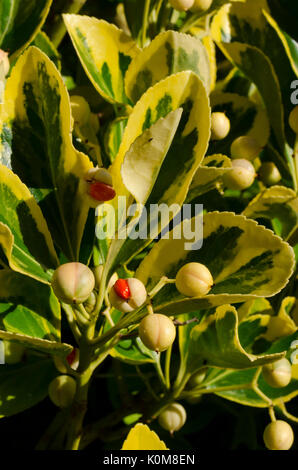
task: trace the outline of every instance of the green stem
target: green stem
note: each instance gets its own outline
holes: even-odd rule
[[[165,276],[162,276],[160,280],[155,286],[148,294],[149,297],[152,298],[162,289],[165,285],[174,283],[177,281],[174,279],[170,279]]]
[[[145,0],[145,2],[143,14],[142,34],[141,37],[141,47],[143,48],[146,43],[147,35],[148,20],[149,14],[150,4],[150,0]]]
[[[166,353],[165,362],[165,380],[167,389],[170,389],[171,385],[170,378],[170,367],[171,361],[172,345],[167,349]]]
[[[52,28],[51,35],[50,33],[51,40],[55,47],[58,48],[64,37],[66,33],[66,28],[63,19],[62,15],[59,15],[59,16]],[[64,10],[64,13],[70,13],[75,14],[79,13],[79,12],[86,2],[86,0],[68,0]]]
[[[155,368],[161,383],[166,389],[167,387],[165,377],[162,370],[160,362],[160,354],[159,352],[158,359],[154,364]]]
[[[195,26],[198,21],[202,15],[200,14],[194,14],[188,19],[180,29],[181,34],[182,33],[186,33],[194,26]]]
[[[199,394],[211,394],[217,393],[222,391],[239,390],[245,389],[249,389],[253,388],[251,383],[246,383],[248,384],[242,384],[236,385],[230,386],[232,385],[217,387],[215,387],[211,389],[198,388],[197,387],[195,391]],[[194,391],[190,392],[187,392],[183,393],[183,397],[185,397],[192,396]]]
[[[294,155],[291,151],[290,147],[286,144],[285,149],[285,155],[288,165],[289,169],[293,182],[293,186],[296,193],[298,192],[298,148],[296,151],[297,140],[296,140],[294,148]]]
[[[286,418],[287,418],[297,423],[298,423],[298,417],[295,416],[288,412],[284,403],[279,403],[278,406]]]
[[[294,166],[294,176],[295,174],[294,183],[294,187],[297,194],[298,192],[298,137],[296,134],[296,138],[294,148],[293,162]]]
[[[75,339],[77,343],[78,344],[79,344],[81,336],[81,333],[76,323],[74,318],[74,314],[72,309],[70,305],[62,303],[62,306],[67,318],[68,323]]]
[[[151,394],[154,399],[154,400],[159,401],[159,397],[157,396],[155,392],[151,386],[149,379],[147,378],[145,374],[143,374],[140,368],[140,366],[136,366],[136,370],[139,376],[144,383],[149,393]]]

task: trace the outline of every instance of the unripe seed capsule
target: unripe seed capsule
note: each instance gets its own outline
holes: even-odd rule
[[[264,431],[263,437],[265,445],[269,450],[289,450],[292,445],[294,440],[294,436],[293,431],[290,425],[286,422],[282,420],[277,420],[267,425]]]
[[[50,383],[48,391],[51,400],[57,407],[61,408],[65,408],[69,407],[72,403],[75,395],[76,389],[76,381],[70,376],[66,375],[62,375],[57,377]]]
[[[193,6],[191,7],[191,11],[194,12],[205,11],[209,9],[211,5],[213,0],[195,0]]]
[[[158,313],[153,313],[155,314],[150,314],[143,318],[139,326],[139,336],[145,346],[149,349],[157,352],[161,352],[167,349],[171,346],[175,339],[176,335],[176,329],[174,324],[172,320],[166,316]]]
[[[72,115],[75,122],[82,126],[87,124],[90,118],[91,111],[88,102],[81,96],[74,95],[70,97],[71,109]]]
[[[8,53],[0,49],[0,71],[2,68],[2,70],[4,77],[9,73],[10,65],[8,57]],[[0,75],[1,77],[1,72]]]
[[[200,402],[201,402],[202,399],[202,395],[197,395],[199,396],[190,396],[184,399],[191,405],[194,405]]]
[[[96,305],[97,297],[94,291],[93,290],[87,299],[84,303],[84,307],[87,312],[87,313],[91,313]]]
[[[158,417],[158,421],[160,425],[163,429],[168,430],[171,434],[176,431],[182,428],[185,423],[187,417],[186,412],[184,408],[181,404],[175,402],[169,405],[160,413]]]
[[[292,374],[292,369],[291,364],[285,357],[279,360],[269,364],[264,365],[262,369],[263,376],[265,380],[270,386],[275,388],[284,387],[290,383]]]
[[[265,185],[269,186],[277,184],[281,179],[281,175],[278,169],[274,163],[272,162],[263,162],[261,166],[258,171],[259,176],[261,180]]]
[[[97,115],[98,114],[92,113],[91,112],[89,121],[96,135],[98,133],[100,128],[99,119]]]
[[[191,388],[194,388],[199,386],[204,380],[206,376],[207,370],[207,368],[204,368],[191,376],[188,382],[188,386]]]
[[[111,289],[109,293],[109,299],[113,307],[120,311],[125,313],[130,312],[138,308],[146,301],[147,297],[147,292],[145,287],[143,283],[139,280],[135,278],[129,278],[125,279],[118,279],[114,285]]]
[[[84,264],[77,262],[62,264],[60,267],[56,269],[53,275],[51,283],[55,294],[60,301],[69,304],[82,303],[87,300],[94,288],[95,284],[95,279],[91,270]]]
[[[4,362],[7,364],[14,364],[19,363],[22,359],[25,351],[25,347],[22,344],[15,342],[4,340],[3,339],[4,349]]]
[[[298,134],[298,105],[292,109],[292,110],[289,116],[289,126],[290,126],[294,133]]]
[[[176,276],[176,287],[178,291],[182,294],[186,296],[193,297],[197,297],[206,295],[210,290],[213,284],[213,278],[208,268],[204,265],[200,263],[192,262],[183,266],[178,272]]]
[[[211,139],[214,140],[221,140],[225,138],[228,134],[230,130],[230,122],[228,118],[224,113],[220,112],[213,112],[211,115]]]
[[[223,181],[225,185],[228,189],[237,190],[243,190],[251,186],[254,181],[256,175],[254,167],[248,160],[244,159],[237,159],[232,161],[232,169],[226,172],[223,177]]]
[[[258,157],[262,149],[262,148],[258,141],[254,138],[250,136],[240,136],[234,140],[231,146],[231,159],[240,159],[253,160]]]
[[[192,6],[194,2],[194,0],[169,0],[170,3],[173,8],[179,11],[185,11],[189,10]]]

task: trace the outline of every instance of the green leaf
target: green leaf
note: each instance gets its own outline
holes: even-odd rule
[[[61,70],[61,63],[60,56],[56,48],[47,35],[42,31],[40,31],[36,36],[31,44],[32,46],[36,46],[37,47],[45,53],[52,61],[59,70]]]
[[[25,363],[21,363],[13,365],[1,365],[0,370],[0,416],[1,418],[17,414],[35,405],[41,401],[47,396],[49,383],[56,377],[57,371],[52,360],[36,358],[27,358]]]
[[[83,190],[80,185],[83,176],[92,165],[87,156],[75,150],[71,140],[71,118],[69,97],[61,76],[55,66],[45,54],[36,47],[30,47],[25,52],[14,67],[6,85],[5,95],[4,116],[1,133],[2,149],[1,162],[13,169],[36,197],[47,221],[52,235],[55,242],[69,259],[74,260],[78,258],[78,252],[88,212],[88,207],[84,202]],[[9,153],[7,146],[11,149]]]
[[[40,0],[37,2],[34,0],[26,0],[26,2],[18,0],[1,0],[0,7],[0,48],[7,51],[11,54],[15,53],[19,53],[32,41],[44,22],[49,11],[52,0]]]
[[[144,1],[140,2],[139,0],[126,0],[123,4],[126,19],[133,38],[138,39],[142,32],[142,26],[145,3]],[[150,0],[150,12],[155,4],[154,0]]]
[[[56,268],[58,264],[58,260],[46,222],[39,207],[28,189],[13,172],[3,165],[0,165],[0,198],[1,202],[0,209],[0,256],[4,263],[9,266],[14,270],[46,283],[49,282],[51,275],[47,270]]]
[[[298,199],[295,192],[291,189],[283,186],[273,186],[262,191],[250,202],[243,212],[243,214],[247,217],[255,219],[262,218],[269,219],[272,223],[274,229],[277,234],[278,235],[285,239],[298,227]]]
[[[6,269],[0,271],[0,320],[7,331],[23,334],[43,339],[55,340],[60,341],[60,322],[61,318],[60,305],[57,299],[49,286],[40,283],[28,277]]]
[[[292,248],[269,230],[253,221],[242,216],[227,212],[211,212],[203,216],[204,232],[201,249],[197,246],[200,245],[199,228],[203,218],[200,214],[189,221],[184,221],[180,227],[175,227],[175,231],[170,232],[169,239],[163,239],[156,243],[152,250],[143,260],[136,272],[136,277],[143,281],[149,291],[158,283],[162,276],[166,276],[170,279],[175,279],[178,270],[185,264],[189,262],[199,262],[207,266],[213,276],[214,284],[210,291],[206,296],[194,298],[187,298],[178,292],[174,284],[167,284],[153,299],[153,305],[156,311],[170,315],[191,312],[201,309],[228,303],[242,302],[259,297],[269,297],[279,292],[286,284],[292,273],[294,260],[294,254]],[[181,238],[177,239],[178,229],[181,234]]]
[[[124,77],[132,58],[138,54],[139,50],[134,41],[121,30],[114,25],[103,20],[80,15],[68,14],[63,15],[67,29],[77,53],[87,75],[98,92],[107,100],[113,103],[130,103],[124,92]]]
[[[196,73],[200,78],[208,91],[210,87],[210,72],[208,59],[206,51],[200,40],[192,36],[169,30],[159,34],[154,39],[148,46],[133,59],[128,68],[125,78],[125,87],[126,93],[132,102],[137,102],[145,91],[156,83],[170,75],[186,70],[190,70]]]
[[[235,308],[229,305],[224,305],[216,309],[216,313],[207,317],[201,324],[194,327],[191,331],[188,355],[188,368],[194,371],[197,367],[197,360],[203,358],[208,366],[223,368],[242,369],[249,368],[265,364],[279,359],[283,357],[284,353],[257,356],[247,353],[240,344],[238,333],[238,323],[237,312]]]

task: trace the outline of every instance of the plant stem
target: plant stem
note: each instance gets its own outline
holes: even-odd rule
[[[158,359],[155,363],[154,361],[154,365],[156,369],[158,376],[162,385],[167,389],[166,382],[161,366],[160,361],[160,354],[158,355]]]
[[[150,0],[145,0],[145,2],[143,14],[142,34],[141,37],[141,47],[143,48],[146,43],[147,33],[148,21],[150,5]]]
[[[64,37],[66,32],[66,28],[63,19],[62,15],[59,15],[59,16],[52,28],[51,35],[50,33],[51,40],[55,47],[58,48]],[[68,0],[64,10],[64,13],[70,13],[75,14],[79,13],[79,12],[86,2],[86,0]]]
[[[296,138],[294,148],[294,153],[293,158],[294,162],[294,176],[295,174],[294,183],[294,187],[297,194],[298,192],[298,137],[296,134]]]
[[[171,385],[170,380],[170,365],[171,361],[172,345],[167,349],[166,353],[165,364],[165,380],[167,389],[170,389]]]
[[[156,401],[159,401],[159,397],[157,396],[155,392],[151,386],[151,385],[148,379],[145,374],[143,374],[140,368],[140,366],[136,366],[136,370],[140,378],[141,378],[150,394],[151,394]]]
[[[293,186],[296,193],[298,192],[298,157],[297,140],[296,140],[294,148],[294,155],[291,151],[290,147],[286,144],[284,149],[285,157],[287,161],[289,170],[293,181]]]
[[[276,419],[273,406],[270,406],[268,409],[270,418],[273,423],[274,421],[275,423]]]
[[[295,416],[288,412],[284,403],[279,403],[278,406],[284,415],[284,416],[293,421],[297,423],[298,423],[298,417]]]
[[[74,319],[74,314],[72,309],[71,306],[66,304],[62,303],[62,306],[67,318],[68,323],[75,339],[77,343],[78,344],[79,344],[81,333]]]

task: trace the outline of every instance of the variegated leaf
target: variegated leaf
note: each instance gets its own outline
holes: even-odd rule
[[[0,330],[0,339],[4,340],[11,341],[18,343],[22,345],[26,348],[33,349],[40,351],[44,353],[49,354],[61,356],[67,356],[72,350],[74,347],[68,344],[50,340],[37,338],[38,337],[29,336],[24,334],[14,333],[6,331]]]
[[[243,212],[243,215],[253,219],[264,218],[270,220],[275,231],[279,235],[286,240],[292,232],[298,227],[298,199],[295,192],[291,189],[283,186],[273,186],[273,187],[266,189],[258,194],[248,205]]]
[[[40,0],[37,2],[34,0],[26,0],[25,3],[18,0],[1,0],[0,5],[0,48],[7,51],[11,54],[15,53],[19,53],[32,41],[44,22],[49,11],[52,0]]]
[[[48,282],[51,276],[49,269],[55,269],[58,265],[58,260],[51,237],[46,222],[38,205],[29,190],[20,180],[15,174],[4,165],[0,165],[0,234],[1,258],[4,263],[12,269],[46,283]]]
[[[103,20],[80,15],[67,14],[63,16],[68,32],[85,71],[92,83],[100,94],[107,100],[113,103],[130,103],[124,92],[124,76],[131,61],[140,51],[134,41],[121,30],[114,25]]]
[[[164,442],[160,440],[158,436],[155,432],[150,430],[150,428],[146,425],[141,423],[137,423],[130,431],[125,441],[124,442],[121,450],[168,450]]]
[[[47,35],[42,31],[40,31],[36,36],[31,44],[32,45],[37,47],[43,51],[54,63],[56,67],[60,70],[61,70],[61,63],[60,56],[58,51]]]
[[[221,184],[222,177],[225,173],[231,169],[231,161],[227,156],[220,154],[215,155],[211,155],[205,158],[196,173],[192,181],[186,200],[188,202],[205,193],[216,187],[216,186]]]
[[[294,321],[289,314],[294,307],[295,303],[295,297],[285,297],[282,301],[280,308],[277,315],[270,316],[267,320],[267,330],[262,337],[271,342],[277,339],[285,337],[294,333],[298,331],[298,329]]]
[[[129,117],[117,157],[110,168],[117,194],[129,198],[130,194],[124,185],[120,174],[122,165],[126,154],[135,140],[160,119],[179,108],[183,109],[182,117],[172,143],[162,164],[155,183],[147,200],[142,201],[149,209],[151,204],[165,204],[170,208],[169,213],[170,220],[176,215],[185,198],[192,179],[206,151],[210,133],[210,111],[208,97],[204,86],[198,76],[191,71],[171,75],[148,90],[137,103]],[[150,237],[134,240],[127,240],[116,262],[125,262],[150,242]],[[158,220],[153,216],[154,227],[152,227],[151,233],[161,231],[165,226],[165,222],[157,226]],[[148,231],[148,220],[145,216],[141,221],[140,230]],[[137,178],[134,185],[138,185]]]
[[[163,239],[156,243],[152,250],[144,259],[136,272],[136,276],[145,283],[149,291],[157,284],[163,275],[174,280],[179,269],[188,262],[199,262],[207,266],[213,276],[214,284],[208,294],[202,297],[188,298],[179,293],[174,284],[168,284],[153,298],[153,305],[155,310],[169,315],[190,312],[223,304],[241,302],[258,297],[269,297],[279,292],[286,284],[293,271],[294,255],[292,248],[279,237],[275,236],[273,232],[242,216],[227,212],[211,212],[203,216],[204,228],[203,240],[199,239],[200,227],[202,220],[201,215],[183,223],[169,234],[169,239]]]
[[[134,197],[137,202],[143,204],[146,202],[151,193],[156,181],[165,157],[171,145],[182,115],[183,109],[179,108],[171,112],[166,117],[161,118],[148,129],[145,130],[133,143],[130,148],[126,153],[124,159],[121,169],[121,174],[123,182],[127,189]]]
[[[293,64],[287,42],[282,32],[276,25],[269,14],[266,0],[253,0],[245,3],[236,3],[224,6],[216,16],[213,21],[212,26],[212,34],[214,39],[219,43],[222,50],[247,76],[255,82],[265,102],[272,125],[279,143],[282,149],[282,135],[278,135],[278,128],[275,127],[278,120],[278,115],[273,116],[271,113],[274,109],[270,104],[269,98],[258,74],[252,72],[252,60],[254,55],[255,64],[261,60],[261,56],[253,49],[242,47],[240,54],[239,44],[252,46],[263,52],[273,66],[280,87],[286,120],[291,108],[291,104],[289,98],[289,91],[291,83],[293,80],[293,73],[297,76],[298,70]],[[229,43],[235,43],[238,47],[230,47]],[[266,85],[269,77],[269,68],[266,81]],[[283,119],[283,113],[279,118]]]
[[[30,189],[38,201],[49,226],[52,235],[55,242],[69,259],[77,259],[80,244],[89,208],[83,202],[83,196],[80,184],[82,178],[86,172],[92,165],[87,156],[75,150],[71,140],[71,121],[69,97],[61,76],[55,66],[45,54],[35,47],[30,47],[25,52],[14,67],[6,86],[4,108],[2,112],[3,119],[1,133],[1,162],[12,169]]]
[[[42,284],[31,278],[7,269],[0,270],[0,322],[4,327],[6,331],[23,334],[37,338],[60,341],[60,324],[61,320],[60,305],[57,299],[49,286]]]
[[[217,308],[215,314],[209,316],[202,322],[191,330],[188,352],[188,366],[189,370],[194,370],[198,368],[197,361],[203,359],[207,366],[232,369],[242,369],[251,368],[281,359],[286,353],[279,353],[270,355],[266,354],[257,356],[246,352],[239,341],[238,330],[238,319],[236,309],[230,305],[224,305]]]
[[[128,68],[125,78],[125,87],[126,93],[132,102],[137,102],[146,90],[161,80],[172,74],[186,70],[191,70],[199,76],[206,87],[208,91],[210,87],[210,72],[207,54],[205,49],[200,40],[188,35],[169,30],[159,34],[146,48],[133,59]]]
[[[217,369],[213,370],[205,381],[204,385],[211,393],[213,389],[216,394],[224,398],[243,405],[264,408],[273,405],[277,406],[282,403],[286,403],[298,395],[298,379],[293,377],[289,385],[279,388],[271,388],[265,381],[262,374],[260,374],[257,383],[257,389],[254,385],[254,379],[258,370],[254,368],[252,369],[237,371],[229,370],[221,371]],[[289,351],[291,343],[298,338],[298,332],[274,342],[271,347],[266,352],[266,354],[275,354],[284,351]],[[220,387],[224,387],[228,389],[224,391],[215,391]],[[243,383],[243,388],[240,387]],[[258,388],[261,393],[258,393]],[[266,396],[269,400],[265,399]]]
[[[127,124],[128,118],[126,117],[120,117],[110,123],[106,131],[104,140],[105,150],[109,158],[111,163],[114,161],[118,153],[121,143],[124,131]]]
[[[234,93],[213,92],[211,95],[210,100],[212,112],[222,112],[227,115],[230,121],[230,131],[226,137],[219,141],[211,140],[209,145],[208,154],[224,153],[225,155],[230,156],[230,148],[233,141],[238,137],[244,135],[249,135],[258,141],[261,147],[265,147],[268,141],[270,133],[270,127],[266,111],[263,106],[257,104],[248,98]]]

